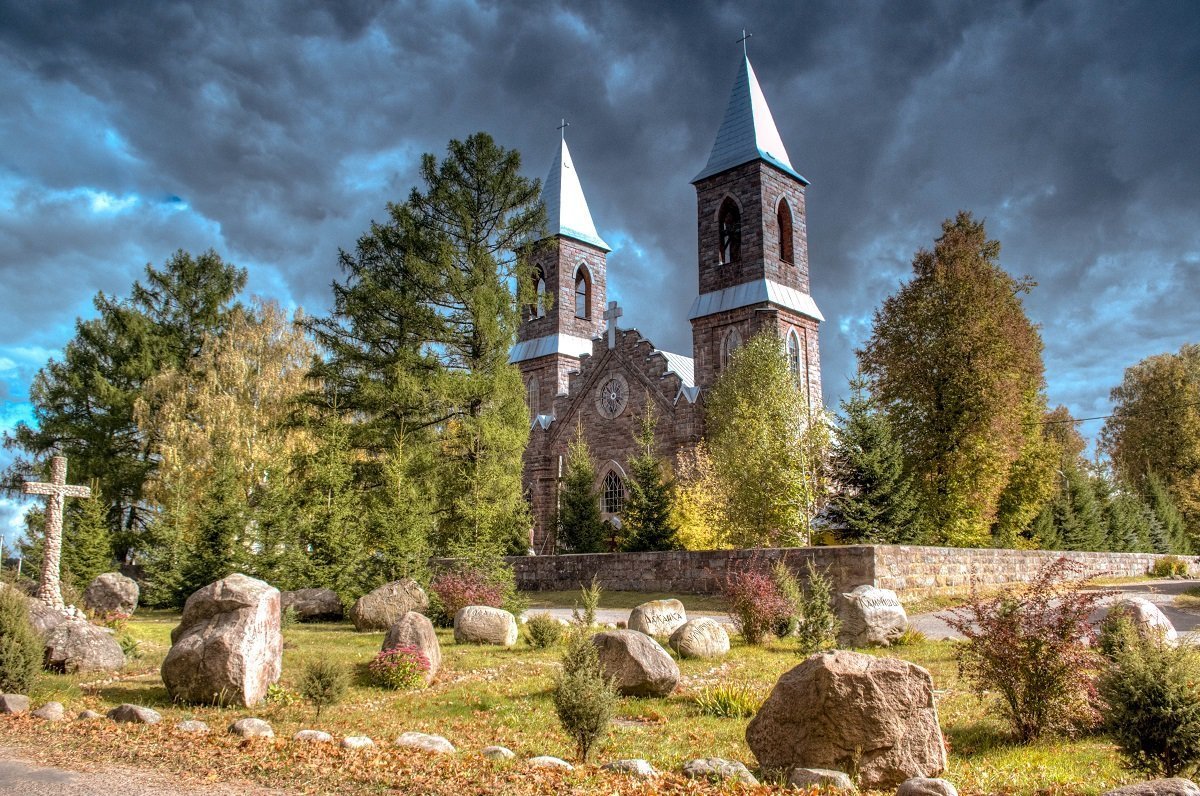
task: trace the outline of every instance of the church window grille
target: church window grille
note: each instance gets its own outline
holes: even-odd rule
[[[780,257],[783,262],[790,264],[794,262],[793,243],[793,228],[791,211],[786,200],[781,200],[777,212],[777,222],[778,228]]]
[[[535,309],[537,318],[541,318],[545,317],[546,311],[546,282],[542,275],[538,272],[536,284],[536,302]]]
[[[721,264],[733,263],[740,259],[740,237],[741,231],[740,212],[732,198],[727,197],[722,204],[718,216],[719,247],[719,260]]]
[[[800,338],[796,330],[791,328],[786,339],[786,354],[788,365],[790,371],[794,382],[798,387],[802,385],[803,381],[802,356],[802,348]]]
[[[539,398],[540,388],[539,381],[536,377],[532,377],[527,384],[527,403],[529,408],[531,419],[536,418],[539,412]]]
[[[590,280],[586,269],[582,267],[577,272],[575,287],[575,317],[581,319],[588,319],[590,315]]]
[[[619,514],[623,511],[625,496],[625,490],[621,477],[614,471],[610,471],[604,476],[602,495],[602,510],[607,513],[614,514]]]
[[[734,351],[742,345],[742,337],[737,329],[733,329],[727,334],[722,342],[720,362],[722,371],[729,367]]]

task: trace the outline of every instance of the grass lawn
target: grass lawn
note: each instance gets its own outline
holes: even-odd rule
[[[464,794],[473,793],[673,793],[730,792],[668,776],[651,785],[600,771],[595,765],[566,773],[523,770],[519,759],[543,754],[572,759],[574,751],[557,726],[550,694],[559,651],[531,649],[523,640],[514,649],[456,646],[449,631],[439,631],[444,657],[442,671],[432,687],[420,692],[389,692],[370,686],[364,668],[380,648],[383,633],[356,633],[348,623],[291,626],[286,631],[281,698],[250,710],[171,704],[157,673],[178,614],[141,611],[125,631],[140,642],[140,655],[115,682],[97,681],[96,676],[43,675],[31,696],[36,705],[52,699],[65,703],[70,717],[87,707],[103,712],[124,701],[153,707],[165,716],[161,725],[142,727],[101,721],[51,724],[24,717],[0,717],[0,743],[67,766],[95,760],[173,769],[195,779],[245,780],[310,793],[367,794],[393,792]],[[948,777],[964,793],[1094,793],[1137,778],[1120,769],[1113,747],[1102,736],[1052,739],[1031,747],[1009,743],[992,703],[968,693],[958,679],[951,642],[926,642],[876,652],[912,660],[930,670],[938,689],[940,719],[951,749]],[[778,677],[801,660],[789,641],[758,649],[736,642],[730,656],[718,662],[680,661],[681,685],[668,699],[622,699],[617,725],[598,750],[597,762],[629,757],[644,757],[661,770],[675,773],[688,758],[715,756],[739,759],[753,767],[754,760],[743,739],[747,720],[702,716],[692,701],[698,690],[712,684],[740,683],[764,697]],[[316,714],[294,695],[303,661],[319,657],[340,661],[355,669],[354,685],[346,702]],[[301,728],[319,728],[336,735],[366,734],[384,745],[375,752],[356,753],[286,740]],[[462,752],[451,761],[398,749],[389,742],[409,729],[445,735]],[[270,720],[278,737],[274,742],[243,742],[223,734],[227,724],[248,714]],[[186,737],[171,728],[185,717],[205,720],[214,731],[207,737]],[[491,743],[508,746],[519,755],[515,763],[491,763],[477,753]]]
[[[1190,588],[1175,597],[1174,602],[1175,607],[1186,610],[1195,611],[1200,611],[1200,586]]]

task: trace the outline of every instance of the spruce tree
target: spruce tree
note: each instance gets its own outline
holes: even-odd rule
[[[567,458],[567,471],[559,497],[558,522],[558,543],[563,552],[580,553],[605,552],[604,526],[599,507],[599,495],[596,485],[597,473],[580,424],[568,447]]]
[[[1176,504],[1174,497],[1163,479],[1151,471],[1145,478],[1143,486],[1148,503],[1160,526],[1156,546],[1157,552],[1167,553],[1188,554],[1192,553],[1191,544],[1185,526],[1183,517]]]
[[[1056,526],[1056,535],[1061,541],[1062,549],[1081,551],[1101,551],[1107,549],[1107,537],[1103,509],[1096,497],[1091,477],[1084,469],[1071,467],[1064,471],[1065,486],[1054,503],[1054,519]]]
[[[649,551],[679,549],[678,530],[672,515],[672,488],[661,460],[655,452],[655,427],[657,422],[649,394],[646,394],[646,409],[639,422],[635,436],[638,452],[630,461],[630,478],[622,516],[624,541],[622,546],[625,551]]]
[[[62,567],[72,575],[77,588],[84,588],[98,575],[113,570],[112,536],[108,521],[108,505],[94,486],[91,499],[74,502],[64,529]]]
[[[904,471],[903,452],[886,414],[880,411],[867,392],[867,382],[859,376],[851,381],[851,395],[841,403],[842,414],[831,452],[831,477],[839,490],[830,503],[828,515],[841,543],[894,544],[913,543],[919,538],[915,496]]]

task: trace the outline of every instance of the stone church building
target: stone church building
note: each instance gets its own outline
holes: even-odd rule
[[[662,350],[622,321],[620,308],[607,300],[606,256],[610,249],[595,226],[564,138],[542,190],[549,221],[548,237],[534,258],[537,305],[528,309],[510,356],[524,378],[533,426],[524,461],[524,483],[535,520],[530,547],[539,555],[555,553],[557,501],[569,443],[581,427],[596,465],[602,516],[619,524],[626,491],[628,462],[635,454],[634,433],[649,401],[658,419],[656,439],[660,455],[673,462],[676,452],[699,441],[704,433],[704,398],[738,346],[766,328],[778,333],[798,384],[812,406],[822,404],[817,333],[822,317],[810,294],[805,204],[806,180],[793,168],[748,57],[741,64],[709,160],[692,182],[697,192],[698,290],[689,315],[693,340],[691,356]]]

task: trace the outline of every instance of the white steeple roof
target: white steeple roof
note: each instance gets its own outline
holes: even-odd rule
[[[694,178],[695,182],[725,170],[759,159],[763,159],[807,184],[806,180],[794,170],[760,86],[748,57],[744,57],[733,86],[723,122],[720,127],[706,167]]]
[[[593,221],[564,137],[560,150],[551,167],[542,189],[542,197],[548,217],[548,235],[561,235],[571,237],[610,252],[612,248],[599,236]]]

